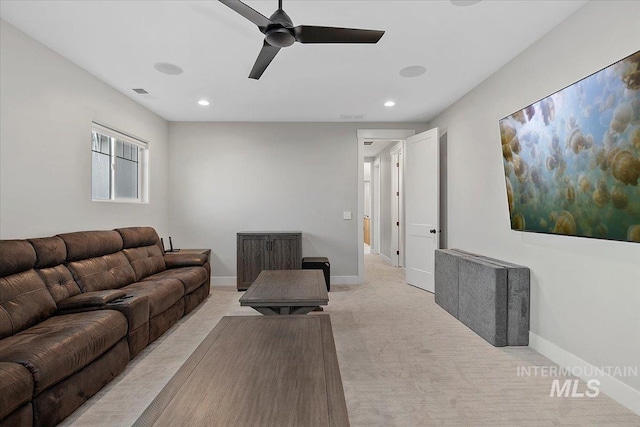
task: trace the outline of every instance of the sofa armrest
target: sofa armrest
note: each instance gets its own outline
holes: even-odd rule
[[[168,269],[192,266],[203,266],[208,261],[208,257],[206,254],[188,253],[165,253],[164,258],[165,264]]]
[[[105,308],[119,311],[126,316],[129,326],[129,330],[131,331],[138,328],[149,320],[149,300],[148,296],[142,295],[128,295],[126,298],[118,299],[111,302],[106,305]]]
[[[108,303],[126,295],[124,291],[116,289],[112,290],[107,290],[82,293],[58,302],[58,308],[63,311],[87,309],[94,309],[102,307]]]

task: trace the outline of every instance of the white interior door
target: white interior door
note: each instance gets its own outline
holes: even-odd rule
[[[406,279],[408,283],[426,290],[430,292],[434,292],[434,252],[439,246],[439,157],[438,130],[435,128],[405,139],[405,168],[404,173],[406,233],[406,250],[405,259]]]

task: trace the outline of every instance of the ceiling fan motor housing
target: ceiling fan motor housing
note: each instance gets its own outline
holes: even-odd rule
[[[267,43],[273,46],[283,48],[292,45],[296,40],[291,28],[293,24],[291,19],[282,9],[278,9],[273,13],[269,19],[273,22],[273,25],[269,25],[266,29],[265,34]]]

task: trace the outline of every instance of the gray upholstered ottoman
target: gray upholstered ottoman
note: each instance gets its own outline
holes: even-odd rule
[[[435,299],[438,304],[493,345],[498,346],[528,346],[529,331],[530,273],[529,268],[456,249],[451,250],[436,250],[435,259]]]
[[[488,257],[463,251],[455,248],[454,251],[470,256],[474,256],[487,262],[492,263],[507,270],[507,346],[527,346],[529,342],[530,304],[530,271],[528,267],[523,266]]]
[[[459,264],[460,254],[450,250],[443,249],[435,251],[434,288],[435,302],[456,318],[458,318],[459,308]]]
[[[495,346],[505,346],[507,342],[507,271],[503,268],[476,258],[462,255],[459,260],[459,320],[487,341]]]

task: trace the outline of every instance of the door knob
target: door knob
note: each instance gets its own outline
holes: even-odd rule
[[[430,233],[435,234],[436,234],[436,229],[432,229],[431,228]]]

